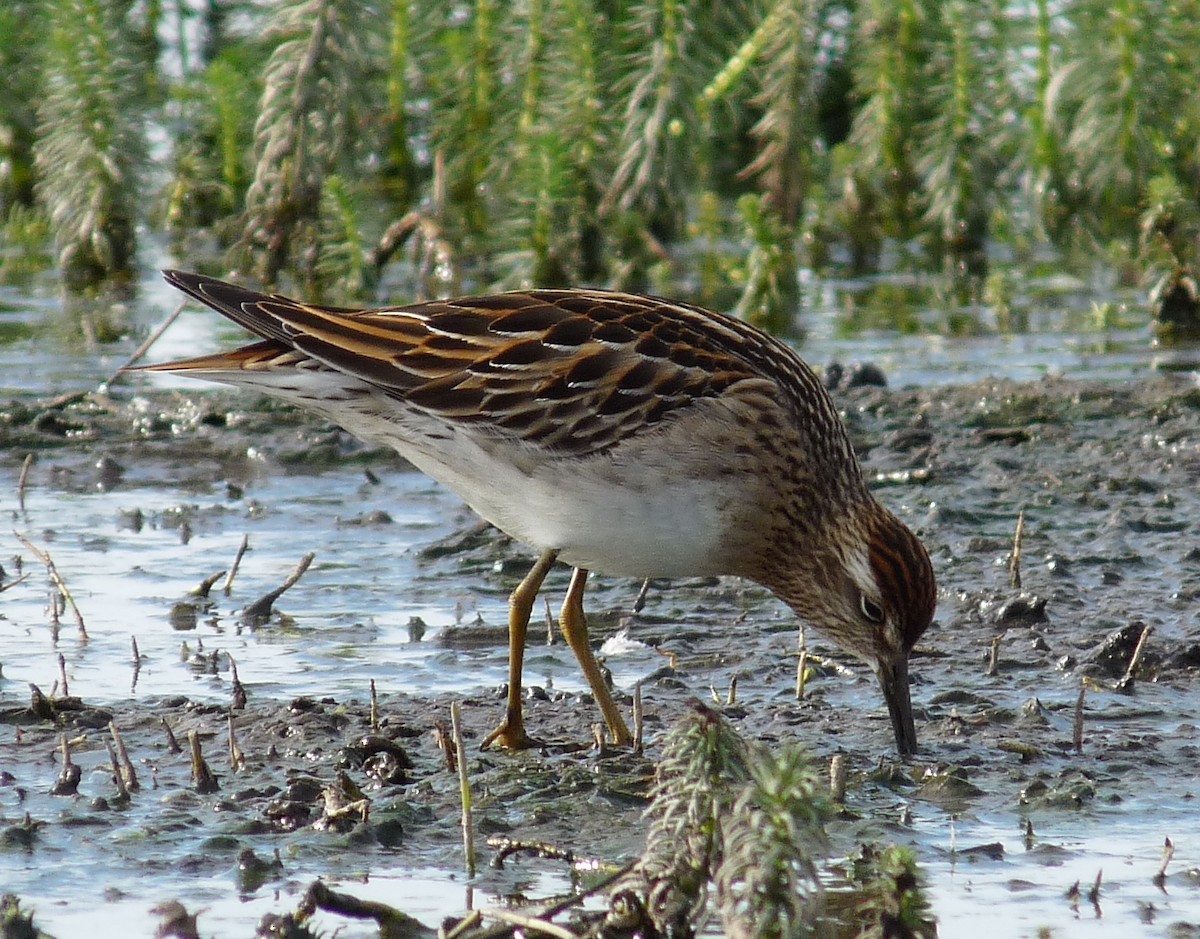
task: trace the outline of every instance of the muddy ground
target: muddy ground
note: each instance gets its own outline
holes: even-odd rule
[[[961,886],[963,866],[978,863],[976,899],[994,913],[1004,903],[1059,935],[1087,935],[1087,922],[1106,917],[1137,935],[1200,936],[1200,780],[1200,485],[1200,390],[1192,376],[1156,376],[1120,382],[987,383],[921,390],[855,389],[837,395],[866,468],[883,500],[926,539],[939,577],[939,615],[912,659],[921,756],[903,763],[893,757],[887,717],[866,671],[810,633],[811,671],[803,700],[796,700],[796,623],[765,591],[736,581],[653,583],[643,612],[631,612],[637,584],[600,580],[588,598],[595,643],[619,633],[662,652],[662,665],[643,676],[647,753],[600,752],[590,745],[597,713],[587,696],[533,688],[527,705],[530,728],[545,748],[518,754],[469,751],[478,834],[552,843],[577,855],[617,866],[636,856],[645,838],[641,815],[662,735],[696,698],[720,702],[739,733],[768,746],[800,742],[821,762],[845,753],[851,766],[846,812],[829,824],[831,858],[844,857],[863,841],[912,844],[926,868],[946,936],[970,929],[971,913],[936,900]],[[193,910],[228,895],[275,895],[279,911],[293,909],[314,877],[415,868],[462,872],[458,786],[440,742],[452,699],[461,703],[467,740],[481,741],[501,713],[500,689],[431,696],[380,688],[376,731],[366,691],[250,698],[235,712],[232,676],[221,668],[229,700],[199,700],[187,693],[132,698],[123,688],[71,687],[80,707],[31,708],[29,687],[9,679],[0,686],[0,878],[52,924],[55,905],[120,906],[129,879]],[[235,501],[254,483],[247,452],[288,474],[340,478],[406,472],[396,459],[292,410],[225,393],[170,394],[121,385],[104,395],[0,403],[0,466],[17,528],[16,484],[26,453],[38,454],[33,485],[75,493],[135,477],[189,492],[223,486]],[[429,544],[421,560],[430,576],[474,576],[493,593],[515,585],[528,552],[464,517],[458,534]],[[574,878],[566,862],[524,858],[489,868],[494,849],[481,844],[480,895],[497,902],[536,893],[546,869]],[[371,802],[365,825],[323,824],[323,790],[344,772]],[[15,670],[1,637],[50,627],[4,616],[6,593],[46,588],[43,570],[16,541],[2,555],[21,556],[31,579],[0,594],[0,665]],[[116,722],[142,787],[123,802],[107,769],[108,721]],[[504,657],[502,628],[441,629],[426,641],[443,649],[485,644]],[[29,868],[58,863],[76,851],[96,855],[95,880],[66,877],[60,886]],[[75,739],[74,760],[87,768],[74,793],[54,795],[61,735]],[[194,730],[221,788],[198,794],[186,750]],[[1104,874],[1096,909],[1069,894],[1079,863]],[[1168,837],[1180,852],[1159,887],[1143,846]],[[1009,562],[1018,514],[1024,512],[1020,587],[1013,587]],[[276,605],[295,615],[304,605],[303,580]],[[227,751],[230,715],[244,762],[234,770]],[[355,487],[344,485],[347,517],[365,511]],[[246,917],[238,935],[253,935],[255,917]],[[1022,925],[996,935],[1034,935]],[[165,725],[184,748],[172,753]],[[1146,632],[1132,676],[1127,668]],[[6,584],[18,574],[6,559]]]

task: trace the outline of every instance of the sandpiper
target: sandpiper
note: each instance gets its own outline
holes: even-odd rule
[[[936,604],[934,575],[927,552],[917,537],[870,493],[834,404],[817,376],[788,346],[735,318],[655,297],[585,289],[533,290],[369,310],[330,308],[263,293],[201,275],[168,270],[167,281],[262,339],[233,351],[144,367],[256,389],[322,415],[362,439],[389,445],[422,471],[452,489],[486,520],[540,553],[534,567],[510,596],[510,672],[505,719],[484,741],[518,749],[532,744],[523,722],[521,683],[526,632],[535,597],[556,559],[575,567],[561,612],[561,631],[578,659],[615,743],[628,746],[632,737],[590,647],[582,602],[588,571],[640,577],[737,575],[765,585],[811,625],[872,667],[882,688],[900,754],[912,754],[918,746],[909,691],[908,654],[931,622]]]

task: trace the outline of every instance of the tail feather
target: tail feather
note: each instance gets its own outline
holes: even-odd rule
[[[274,340],[267,340],[221,353],[214,353],[185,359],[153,364],[126,367],[121,371],[167,372],[213,372],[242,371],[281,366],[288,357],[299,358],[304,357]]]
[[[166,281],[190,296],[227,317],[261,338],[291,346],[292,340],[278,319],[265,314],[259,304],[263,301],[272,301],[290,304],[295,302],[277,295],[268,295],[257,291],[201,274],[172,270],[163,271]]]

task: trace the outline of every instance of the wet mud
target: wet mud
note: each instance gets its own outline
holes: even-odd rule
[[[503,710],[495,682],[451,693],[379,687],[374,711],[365,685],[291,694],[283,682],[240,699],[217,634],[189,651],[210,679],[203,692],[135,694],[75,677],[68,700],[47,686],[41,701],[13,677],[22,664],[0,648],[0,879],[52,934],[80,935],[70,908],[123,909],[150,935],[154,905],[177,899],[198,917],[200,934],[253,935],[264,902],[277,912],[293,910],[316,877],[346,889],[422,869],[473,891],[458,908],[546,895],[635,858],[644,844],[643,812],[663,734],[700,698],[721,709],[742,737],[771,748],[799,742],[823,762],[841,753],[849,763],[845,811],[829,823],[829,883],[861,843],[913,845],[945,935],[963,935],[978,915],[1004,911],[993,935],[1088,935],[1116,921],[1123,935],[1200,935],[1200,443],[1200,389],[1189,375],[1114,382],[981,383],[929,390],[850,389],[837,397],[878,495],[926,539],[939,579],[939,615],[913,656],[913,695],[922,753],[903,763],[892,755],[891,729],[871,676],[815,634],[806,635],[803,698],[797,698],[798,639],[794,618],[762,589],[734,580],[651,582],[642,611],[632,612],[639,584],[599,578],[587,599],[592,637],[618,675],[623,648],[650,650],[639,669],[647,746],[643,755],[594,747],[595,707],[586,694],[539,686],[535,647],[526,721],[545,746],[518,754],[477,751]],[[194,508],[173,523],[199,530],[253,517],[263,473],[315,478],[335,494],[341,523],[387,554],[391,506],[363,496],[363,479],[410,473],[397,459],[293,410],[225,393],[180,394],[119,387],[106,396],[0,402],[0,463],[14,526],[57,553],[51,517],[32,518],[17,507],[16,486],[27,452],[37,456],[29,485],[51,492],[91,493],[135,485],[187,493]],[[477,591],[495,606],[523,574],[530,553],[461,512],[419,548],[424,593]],[[451,702],[461,703],[482,864],[473,880],[463,870],[458,783],[445,748]],[[47,589],[44,568],[15,540],[5,540],[0,637],[50,632],[49,613],[36,622],[7,613],[9,597]],[[422,638],[435,662],[479,649],[504,662],[502,617],[474,626],[469,615]],[[310,596],[302,577],[256,629],[299,643],[322,642],[320,631],[288,633]],[[487,837],[553,844],[581,863],[518,854],[497,869]],[[117,727],[140,785],[122,796],[111,764],[112,726]],[[234,622],[232,602],[189,598],[178,615]],[[310,549],[323,558],[323,533],[297,524],[289,567]],[[217,788],[198,792],[188,737],[197,739]],[[100,536],[116,540],[140,525],[133,505]],[[195,551],[195,584],[229,563]],[[64,609],[57,647],[70,659],[76,626]],[[427,904],[416,913],[432,929],[453,900]],[[376,936],[377,926],[332,919],[325,926]],[[339,603],[369,607],[375,595],[350,591]],[[397,907],[422,906],[400,887],[388,895]],[[383,621],[374,629],[422,631],[419,623]],[[632,681],[617,680],[617,701],[630,708]],[[64,738],[79,778],[62,765]],[[1177,853],[1161,871],[1165,838]],[[397,581],[380,588],[403,594],[413,586]],[[1020,516],[1019,563],[1012,556]]]

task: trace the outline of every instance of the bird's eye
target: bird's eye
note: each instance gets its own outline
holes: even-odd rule
[[[872,623],[879,624],[883,622],[885,614],[883,608],[877,603],[864,594],[861,597],[861,610],[866,619]]]

